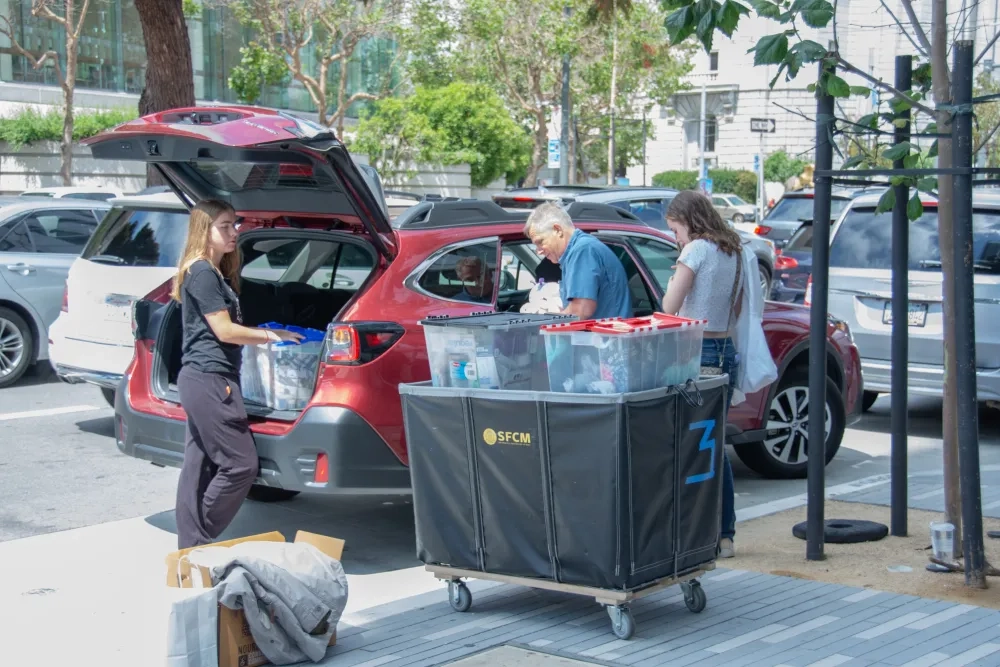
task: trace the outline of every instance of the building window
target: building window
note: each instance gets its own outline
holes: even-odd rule
[[[714,51],[709,54],[710,63],[709,61],[709,67],[710,71],[714,72],[718,71],[719,61],[719,56],[718,52]]]
[[[716,149],[717,131],[718,133],[717,121],[714,116],[708,116],[706,120],[705,135],[705,153],[715,153]]]

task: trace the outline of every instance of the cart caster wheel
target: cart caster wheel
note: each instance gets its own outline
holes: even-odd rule
[[[696,580],[683,585],[684,600],[687,607],[692,613],[700,613],[707,607],[707,597],[699,581]]]
[[[618,639],[627,640],[633,637],[635,630],[635,622],[630,610],[626,607],[622,607],[608,606],[608,613],[611,618],[612,630],[614,634]]]
[[[472,602],[472,598],[471,593],[465,584],[460,581],[451,581],[448,583],[449,597],[449,602],[453,609],[458,612],[465,612],[470,609]]]

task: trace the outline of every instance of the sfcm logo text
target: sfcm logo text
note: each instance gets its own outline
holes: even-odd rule
[[[531,434],[526,432],[496,431],[490,428],[486,428],[483,433],[483,440],[487,445],[502,444],[529,446],[531,445]]]

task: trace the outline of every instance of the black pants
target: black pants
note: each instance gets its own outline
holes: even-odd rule
[[[187,414],[184,460],[179,479],[175,511],[179,549],[211,543],[222,533],[235,516],[257,476],[258,459],[238,381],[234,378],[212,373],[203,373],[184,366],[179,374],[178,387],[181,403]]]

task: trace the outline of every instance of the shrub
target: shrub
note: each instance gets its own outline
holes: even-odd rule
[[[769,182],[774,182],[783,183],[791,177],[800,175],[805,166],[810,163],[806,160],[795,158],[790,158],[786,152],[782,150],[770,154],[764,161],[765,180]]]
[[[12,148],[17,149],[24,145],[45,141],[62,141],[63,115],[61,110],[54,107],[44,112],[40,112],[30,107],[25,107],[14,115],[0,119],[0,141],[6,142]],[[120,108],[90,112],[79,112],[75,114],[73,138],[77,141],[93,136],[107,129],[136,118],[138,114],[135,109]]]
[[[724,194],[734,194],[751,203],[756,199],[757,177],[752,171],[725,169],[715,169],[708,172],[709,177],[713,182],[713,192]],[[672,188],[680,190],[696,189],[698,184],[698,173],[694,171],[666,171],[654,175],[652,182],[654,186]]]

